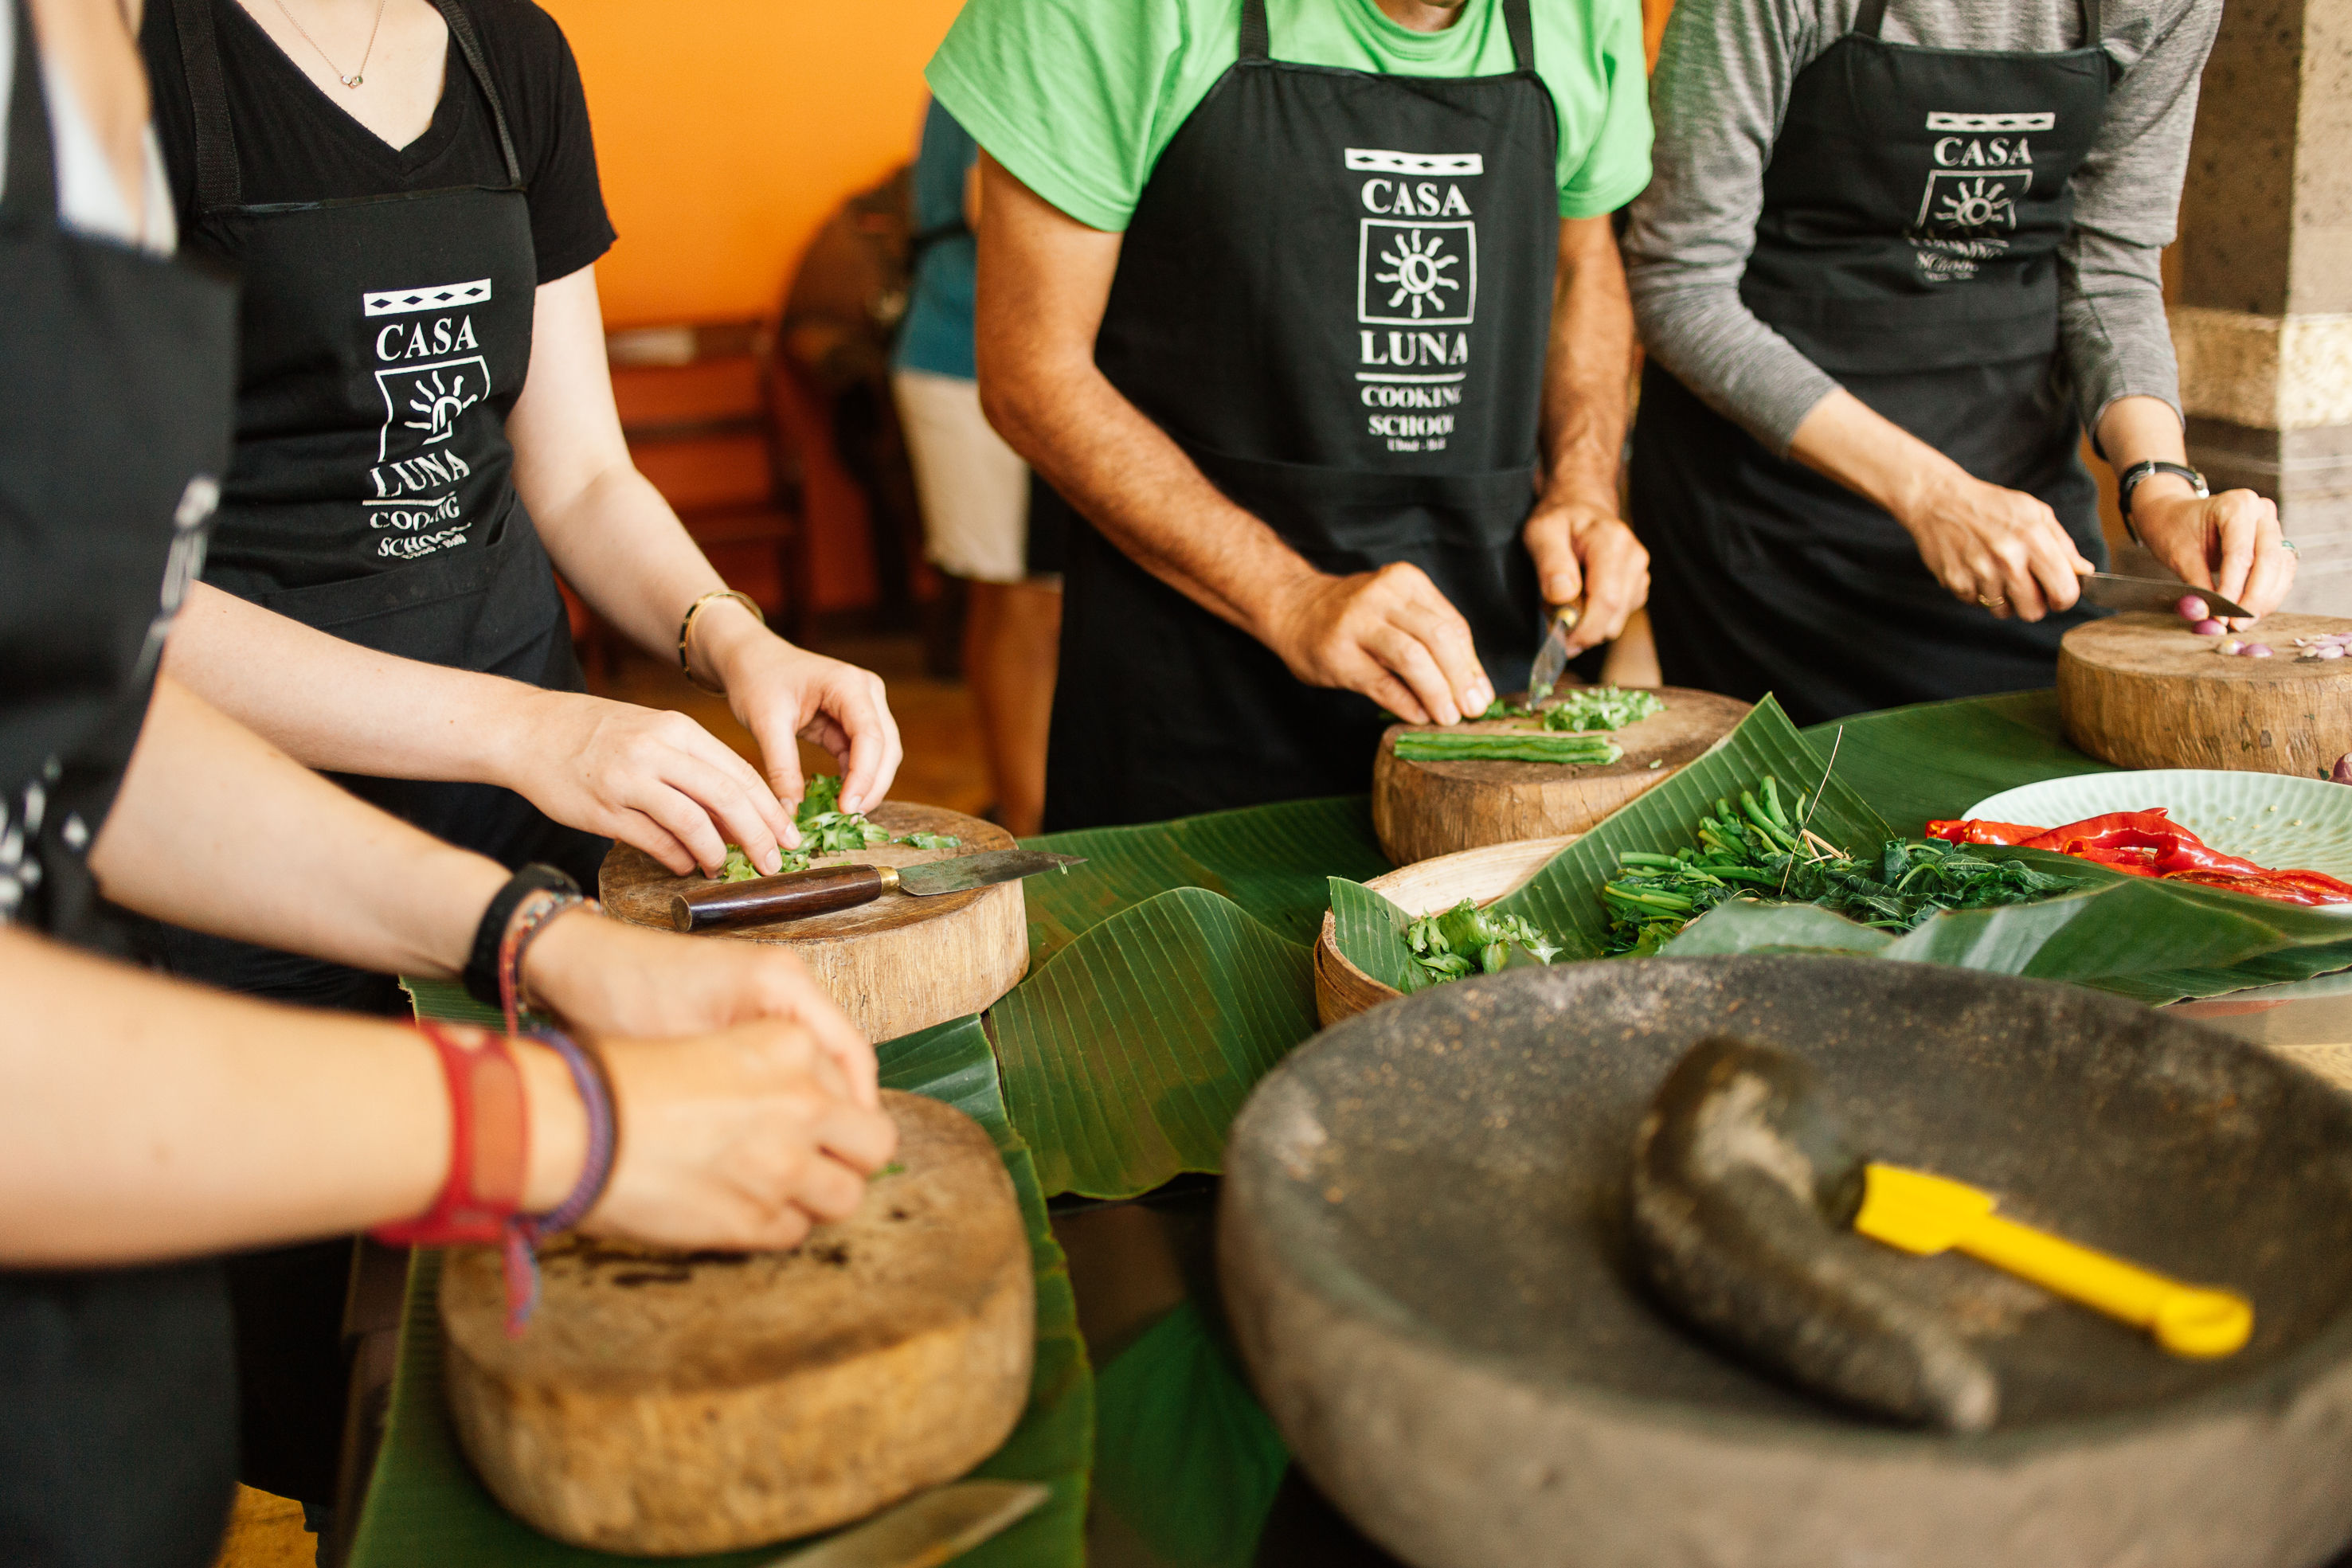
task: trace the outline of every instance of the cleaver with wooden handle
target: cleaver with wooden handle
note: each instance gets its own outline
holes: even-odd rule
[[[693,933],[738,925],[789,921],[861,906],[893,890],[919,898],[971,891],[1083,862],[1084,858],[1040,851],[1015,849],[985,852],[905,867],[847,862],[740,882],[713,883],[671,896],[670,922],[677,932]]]

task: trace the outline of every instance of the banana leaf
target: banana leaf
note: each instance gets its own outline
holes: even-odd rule
[[[1202,888],[1184,887],[1159,894],[1108,916],[1068,943],[988,1013],[1011,1119],[1032,1146],[1044,1191],[1117,1199],[1147,1192],[1182,1172],[1216,1172],[1229,1123],[1257,1080],[1316,1030],[1310,948],[1280,936],[1234,901]]]
[[[1520,915],[1563,944],[1565,959],[1602,956],[1608,921],[1598,891],[1625,850],[1664,852],[1696,844],[1696,825],[1723,797],[1734,800],[1769,775],[1777,778],[1782,800],[1794,814],[1801,792],[1818,792],[1821,797],[1809,820],[1812,831],[1847,852],[1868,857],[1895,832],[1841,775],[1833,773],[1823,787],[1825,766],[1768,694],[1731,733],[1697,760],[1616,811],[1556,856],[1524,886],[1493,906],[1501,913]]]
[[[1373,833],[1365,797],[1311,800],[1207,814],[1163,823],[1064,832],[1023,841],[1030,846],[1087,857],[1087,863],[1060,875],[1034,877],[1025,882],[1033,973],[1084,932],[1117,913],[1172,889],[1190,886],[1223,894],[1281,937],[1312,947],[1328,902],[1326,880],[1332,873],[1362,880],[1391,869]]]
[[[1843,729],[1837,762],[1837,774],[1904,834],[1917,834],[1928,820],[1957,818],[1975,803],[2002,790],[2045,779],[2113,771],[2112,767],[2072,747],[2063,737],[2054,691],[2043,690],[1906,706],[1812,727],[1801,733],[1824,759]]]
[[[1423,988],[1424,976],[1403,936],[1413,916],[1381,894],[1356,882],[1336,876],[1328,878],[1335,948],[1366,975],[1406,995]]]
[[[1018,1194],[1037,1269],[1037,1346],[1029,1406],[1006,1444],[973,1472],[976,1476],[1038,1481],[1052,1488],[1050,1500],[1007,1531],[956,1560],[961,1568],[1082,1568],[1083,1526],[1093,1448],[1094,1388],[1062,1251],[1052,1235],[1034,1163],[1005,1115],[988,1045],[978,1019],[966,1018],[877,1047],[885,1085],[941,1099],[973,1116],[994,1138]],[[436,1568],[614,1568],[646,1561],[571,1547],[540,1534],[501,1509],[478,1480],[455,1441],[443,1396],[443,1340],[436,1305],[441,1253],[420,1249],[411,1264],[399,1351],[385,1429],[349,1562],[355,1568],[432,1563]],[[421,1018],[480,1023],[497,1019],[452,982],[406,981]],[[671,1562],[687,1568],[763,1568],[801,1542]]]

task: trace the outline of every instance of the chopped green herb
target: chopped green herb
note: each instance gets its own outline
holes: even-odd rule
[[[1479,973],[1496,973],[1505,967],[1512,947],[1518,947],[1546,966],[1561,950],[1559,943],[1520,916],[1501,915],[1480,909],[1474,900],[1466,899],[1448,911],[1413,920],[1406,928],[1405,940],[1427,983],[1443,983]]]
[[[893,1160],[869,1176],[869,1181],[877,1181],[883,1178],[903,1173],[908,1168],[903,1162]]]
[[[1487,720],[1533,716],[1540,718],[1545,730],[1576,732],[1617,730],[1664,712],[1667,705],[1651,690],[1601,686],[1571,688],[1566,697],[1544,706],[1532,708],[1497,699],[1478,717]]]
[[[785,852],[777,875],[809,869],[814,855],[839,853],[898,843],[928,850],[961,848],[960,837],[919,832],[897,839],[859,813],[844,812],[837,809],[842,779],[835,775],[812,775],[794,818],[802,835],[802,848]],[[727,856],[722,880],[729,882],[751,880],[765,874],[755,868],[744,851],[732,843],[726,845]]]
[[[1697,825],[1698,846],[1671,853],[1622,852],[1618,874],[1603,884],[1601,895],[1612,921],[1606,947],[1613,956],[1653,954],[1697,915],[1733,897],[1752,895],[1772,903],[1813,904],[1881,930],[1908,931],[1939,911],[2035,902],[2082,885],[2080,882],[2039,872],[2021,862],[1990,859],[1966,845],[1933,841],[1888,840],[1872,862],[1853,858],[1803,828],[1806,802],[1801,796],[1793,819],[1780,798],[1776,779],[1767,775],[1754,789],[1743,790],[1736,803],[1725,798]]]

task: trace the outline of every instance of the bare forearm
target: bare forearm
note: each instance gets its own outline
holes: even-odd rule
[[[1069,365],[1050,362],[1018,342],[989,344],[984,337],[980,367],[988,416],[1013,447],[1130,559],[1212,612],[1263,639],[1267,595],[1312,573],[1313,569],[1261,520],[1224,497],[1165,433],[1117,392],[1089,361]]]
[[[91,851],[91,863],[107,895],[125,906],[173,924],[384,972],[446,976],[462,969],[476,924],[507,873],[496,862],[441,842],[366,804],[293,762],[165,676],[159,685],[117,802]]]
[[[1566,220],[1560,225],[1561,256],[1555,291],[1541,417],[1546,499],[1558,504],[1580,503],[1616,512],[1618,475],[1628,413],[1628,392],[1634,351],[1634,324],[1623,268],[1608,218]]]
[[[727,586],[656,487],[630,464],[618,463],[602,471],[593,480],[534,518],[558,570],[588,604],[638,647],[663,660],[674,659],[679,622],[687,607],[701,595]]]
[[[310,628],[205,584],[193,588],[167,643],[165,672],[203,700],[308,768],[378,777],[509,784],[501,739],[513,733],[536,690],[520,683],[381,653]]]
[[[161,979],[16,931],[0,930],[0,992],[11,999],[0,1038],[0,1266],[70,1267],[150,1261],[341,1233],[423,1211],[436,1194],[448,1163],[447,1094],[434,1054],[412,1031],[386,1022],[271,1006]],[[577,1103],[553,1054],[535,1047],[519,1050],[531,1115],[532,1153],[525,1198],[534,1208],[551,1206],[576,1177],[583,1146]]]
[[[1923,493],[1958,466],[1939,451],[1884,417],[1844,389],[1837,387],[1822,399],[1798,427],[1789,455],[1873,501],[1900,518],[1911,514]]]
[[[2151,460],[2186,465],[2185,434],[2180,417],[2169,404],[2155,396],[2137,395],[2118,398],[2108,405],[2098,423],[2099,448],[2118,475],[2141,462]],[[2190,489],[2187,481],[2168,474],[2152,474],[2141,482],[2135,497],[2169,494],[2187,495]]]

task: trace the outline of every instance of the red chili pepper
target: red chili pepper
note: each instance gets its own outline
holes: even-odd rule
[[[2045,830],[2036,827],[1977,819],[1951,821],[1932,821],[1926,825],[1926,836],[1957,843],[2014,845],[2042,834]]]
[[[1927,836],[1957,843],[2005,844],[2061,853],[2099,863],[2126,873],[2227,889],[2284,903],[2310,905],[2352,904],[2352,886],[2319,873],[2299,870],[2273,871],[2252,861],[2217,851],[2159,809],[2110,813],[2047,830],[1980,820],[1938,821],[1927,823]]]

